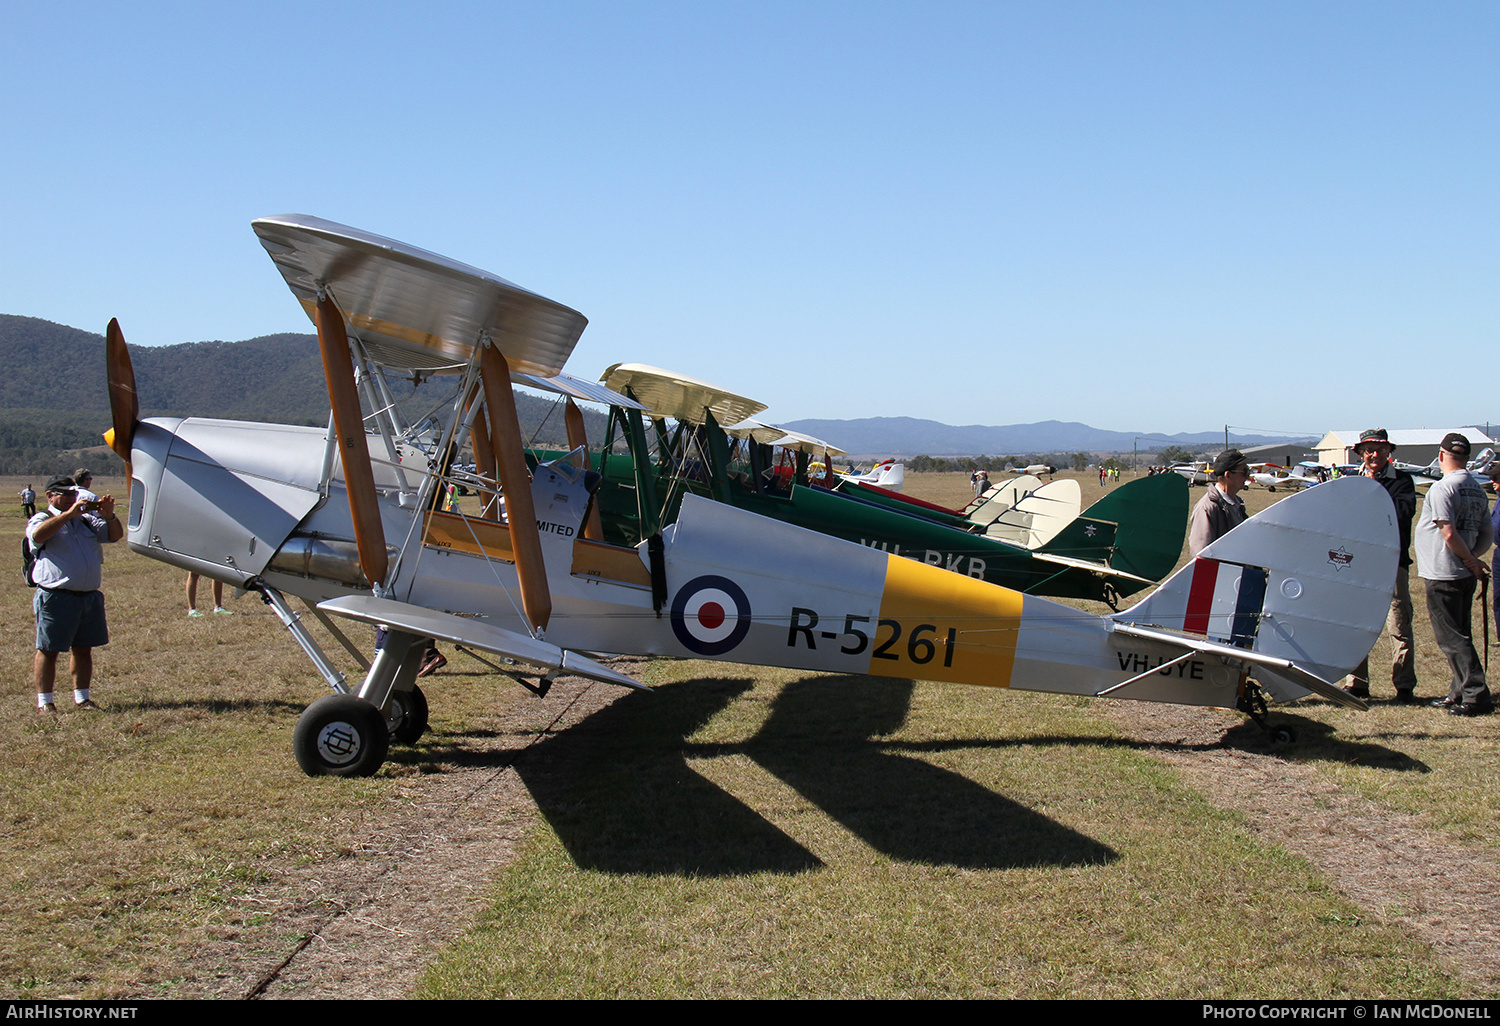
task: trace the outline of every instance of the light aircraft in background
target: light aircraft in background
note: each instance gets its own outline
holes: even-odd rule
[[[1279,488],[1293,491],[1319,484],[1321,480],[1314,470],[1318,465],[1304,462],[1293,468],[1286,468],[1272,463],[1261,463],[1251,464],[1251,482],[1265,487],[1273,493]]]
[[[887,459],[877,463],[868,471],[861,474],[839,474],[842,479],[849,482],[869,484],[896,492],[901,492],[904,486],[904,464],[892,459]]]
[[[297,721],[292,748],[309,775],[366,775],[379,769],[392,739],[412,741],[426,725],[426,701],[414,680],[427,638],[460,644],[540,694],[561,673],[637,688],[640,684],[598,661],[599,654],[632,653],[1241,709],[1265,725],[1267,704],[1316,694],[1346,706],[1365,707],[1333,684],[1365,657],[1384,624],[1396,571],[1397,535],[1388,498],[1377,483],[1356,478],[1285,499],[1212,544],[1144,601],[1126,611],[1100,617],[868,546],[849,543],[688,493],[676,517],[633,547],[600,539],[592,508],[599,479],[581,463],[587,448],[573,401],[597,386],[558,376],[587,322],[581,314],[486,272],[383,237],[301,214],[253,221],[257,236],[317,329],[332,410],[329,429],[196,418],[141,418],[128,348],[115,321],[106,333],[113,448],[129,465],[128,543],[135,552],[262,594],[337,692],[314,701]],[[568,395],[571,454],[527,468],[514,407],[512,381],[549,381]],[[441,430],[422,471],[394,459],[399,445],[413,441],[382,381],[387,373],[426,382],[443,392]],[[285,598],[306,600],[363,664],[364,658],[333,621],[388,628],[387,641],[353,685],[331,664]],[[466,435],[478,450],[470,484],[505,497],[487,516],[442,512],[436,506]]]
[[[1189,485],[1212,484],[1213,478],[1210,470],[1211,464],[1207,461],[1196,461],[1192,462],[1172,464],[1168,469],[1171,473],[1179,475],[1188,481]]]
[[[1444,473],[1435,457],[1431,464],[1422,466],[1391,460],[1397,469],[1411,474],[1419,488],[1425,488],[1443,477]],[[1467,469],[1478,477],[1486,478],[1496,458],[1495,449],[1487,447],[1466,464]]]

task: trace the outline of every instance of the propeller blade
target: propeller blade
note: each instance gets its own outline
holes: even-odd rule
[[[133,438],[139,418],[139,405],[130,354],[117,320],[112,318],[107,327],[106,338],[107,378],[113,427],[107,440],[112,450],[128,464],[131,460]]]

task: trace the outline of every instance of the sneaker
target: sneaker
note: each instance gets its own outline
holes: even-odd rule
[[[1370,699],[1370,693],[1367,685],[1351,684],[1343,687],[1342,690],[1351,696],[1364,700]]]
[[[82,711],[102,711],[91,699],[86,699],[75,703],[75,710]]]
[[[190,617],[201,617],[205,615],[205,614],[195,609],[189,609],[187,615]]]
[[[1415,697],[1413,689],[1398,689],[1395,694],[1394,703],[1404,705],[1416,705],[1420,704],[1420,700]]]
[[[1471,717],[1491,714],[1494,710],[1493,702],[1464,702],[1450,705],[1447,710],[1450,715]]]
[[[217,615],[234,615],[233,612],[222,606],[217,606],[211,611]]]
[[[1445,697],[1440,699],[1434,699],[1429,702],[1430,707],[1441,709],[1447,709],[1456,705],[1460,704],[1450,697]]]
[[[417,674],[418,677],[425,677],[430,675],[447,664],[447,660],[445,656],[438,654],[434,657],[429,659],[422,664]]]

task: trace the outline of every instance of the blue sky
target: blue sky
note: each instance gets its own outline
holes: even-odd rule
[[[255,216],[302,211],[453,256],[581,310],[591,322],[568,368],[591,378],[616,361],[656,363],[767,401],[769,420],[913,415],[962,425],[1074,420],[1117,430],[1400,428],[1487,421],[1482,354],[1497,344],[1500,6],[1492,3],[705,3],[60,3],[8,10],[1,110],[0,309],[98,331],[115,315],[135,345],[240,338],[310,327],[247,226]]]

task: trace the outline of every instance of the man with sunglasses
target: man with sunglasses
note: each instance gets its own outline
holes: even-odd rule
[[[1243,500],[1237,496],[1247,485],[1250,475],[1249,463],[1238,449],[1228,449],[1218,455],[1213,462],[1211,471],[1215,480],[1190,515],[1188,542],[1190,558],[1196,558],[1202,549],[1246,520],[1247,514]]]
[[[73,478],[59,477],[46,484],[47,509],[29,520],[26,534],[35,560],[32,577],[38,587],[34,599],[37,628],[34,672],[39,714],[54,715],[53,691],[59,654],[69,651],[76,709],[98,710],[90,697],[94,648],[109,643],[103,597],[99,589],[102,579],[102,543],[119,541],[125,530],[115,514],[113,496],[83,502]]]
[[[1398,704],[1414,704],[1416,681],[1414,652],[1413,611],[1409,582],[1412,559],[1410,552],[1413,520],[1416,508],[1416,489],[1412,475],[1397,469],[1390,459],[1396,448],[1390,443],[1386,429],[1365,430],[1353,450],[1362,462],[1362,474],[1376,481],[1386,489],[1395,506],[1400,542],[1400,552],[1394,591],[1386,627],[1392,643],[1392,682]],[[1354,672],[1352,682],[1344,690],[1362,699],[1369,699],[1369,662],[1368,655]]]

